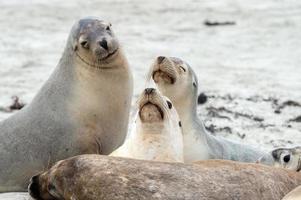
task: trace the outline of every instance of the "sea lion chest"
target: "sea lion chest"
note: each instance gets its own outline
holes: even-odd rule
[[[70,100],[69,108],[70,118],[74,120],[77,134],[75,134],[75,142],[79,147],[81,153],[95,153],[108,154],[120,145],[123,141],[125,137],[127,129],[128,116],[131,98],[130,85],[124,75],[115,78],[114,74],[96,74],[90,75],[89,73],[80,71],[76,73],[76,78],[78,80],[74,86],[72,98]]]

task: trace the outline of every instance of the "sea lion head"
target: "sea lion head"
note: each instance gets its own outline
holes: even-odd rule
[[[69,194],[68,190],[64,190],[65,186],[70,185],[70,182],[68,185],[67,181],[73,177],[75,173],[74,172],[75,167],[70,165],[74,165],[74,160],[72,160],[68,161],[68,159],[66,160],[60,161],[56,163],[53,167],[45,172],[39,174],[32,177],[30,181],[30,183],[28,187],[28,191],[31,197],[36,200],[61,200],[70,199],[72,198],[67,198],[72,196],[72,194]]]
[[[174,57],[170,57],[158,56],[155,60],[151,68],[150,75],[158,87],[161,92],[166,96],[171,99],[171,101],[177,104],[177,102],[184,100],[185,101],[189,100],[195,104],[197,96],[198,84],[197,77],[192,69],[189,64],[178,58]]]
[[[113,32],[111,23],[92,17],[88,17],[79,20],[72,28],[68,43],[72,45],[71,50],[78,61],[85,65],[95,68],[109,68],[113,66],[107,64],[111,63],[117,57],[120,52],[119,43],[116,37]]]
[[[301,147],[294,147],[292,148],[280,148],[274,149],[271,153],[272,157],[273,155],[274,161],[275,161],[274,166],[278,167],[282,167],[288,169],[290,169],[296,171],[300,171],[301,169]]]
[[[176,123],[178,127],[179,122],[177,113],[171,101],[166,97],[161,94],[157,89],[153,88],[146,88],[140,96],[138,102],[139,109],[138,116],[138,120],[139,122],[144,128],[151,129],[155,128],[159,130],[160,129],[169,124],[168,122]],[[156,125],[155,126],[152,124],[156,123]]]
[[[287,148],[278,148],[271,151],[269,155],[271,155],[273,159],[273,164],[275,167],[279,167],[288,169],[296,171],[300,171],[301,169],[301,147],[297,146],[299,147]],[[265,163],[265,157],[263,157],[259,159],[258,163]]]

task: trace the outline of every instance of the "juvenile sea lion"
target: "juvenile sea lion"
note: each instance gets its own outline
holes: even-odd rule
[[[160,162],[146,161],[114,157],[97,155],[83,155],[64,160],[59,162],[46,172],[37,175],[32,178],[29,188],[30,195],[37,200],[104,200],[135,199],[146,200],[150,199],[175,200],[181,199],[190,200],[227,200],[231,199],[244,200],[279,200],[294,188],[301,184],[301,174],[294,171],[257,164],[251,164],[222,160],[216,160],[202,161],[195,164],[191,164]]]
[[[270,155],[272,155],[273,159],[273,165],[276,167],[280,167],[292,170],[299,172],[301,169],[301,146],[296,146],[298,147],[288,148],[278,148],[271,151]],[[257,161],[260,163],[264,163],[266,159],[266,157],[262,157]]]
[[[168,98],[161,95],[159,91],[153,88],[146,88],[141,95],[137,103],[138,110],[133,130],[126,139],[125,143],[111,154],[113,156],[125,157],[148,160],[176,162],[184,162],[183,157],[183,138],[181,130],[181,124],[176,110]]]
[[[199,118],[197,114],[197,103],[198,81],[197,77],[192,68],[185,62],[178,58],[172,57],[167,57],[159,56],[155,61],[150,70],[149,78],[152,78],[163,95],[167,96],[174,104],[178,113],[183,126],[184,152],[184,162],[190,162],[199,160],[214,159],[222,159],[246,162],[256,162],[261,156],[266,155],[269,157],[266,153],[246,145],[241,144],[221,137],[216,137],[208,133],[205,128],[202,121]],[[267,158],[267,163],[271,163],[272,157],[269,161]]]
[[[94,18],[84,18],[75,23],[70,33],[65,50],[54,72],[30,104],[16,114],[0,123],[0,192],[11,191],[22,191],[26,190],[29,178],[34,174],[50,166],[57,161],[75,155],[90,153],[109,154],[123,143],[127,131],[132,92],[132,76],[127,60],[122,51],[118,41],[113,32],[110,23]]]

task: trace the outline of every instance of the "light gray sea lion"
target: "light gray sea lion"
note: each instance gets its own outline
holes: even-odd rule
[[[16,114],[0,123],[0,192],[11,191],[26,191],[29,177],[47,168],[57,161],[75,155],[92,153],[109,154],[123,143],[127,132],[129,113],[132,95],[132,75],[127,60],[122,51],[118,41],[113,32],[109,23],[95,18],[85,18],[80,20],[73,26],[65,49],[57,67],[51,76],[30,104]]]
[[[137,104],[138,111],[137,112],[135,121],[133,125],[133,130],[126,139],[125,143],[111,154],[109,155],[114,156],[125,157],[138,159],[158,161],[175,162],[184,162],[183,157],[183,138],[180,121],[176,110],[168,98],[161,95],[159,91],[153,88],[146,88],[139,97]]]
[[[155,61],[152,66],[149,74],[149,78],[152,78],[157,85],[162,94],[168,97],[175,106],[178,113],[182,124],[184,143],[184,162],[190,162],[199,160],[214,159],[222,159],[246,162],[256,162],[261,156],[266,155],[268,157],[267,153],[261,151],[246,145],[231,141],[221,137],[216,137],[208,133],[205,128],[202,121],[199,118],[197,114],[197,104],[198,80],[196,75],[191,67],[185,62],[178,58],[172,57],[166,57],[160,56]],[[272,158],[266,162],[271,162]]]
[[[294,189],[285,196],[282,200],[301,200],[301,186],[298,186],[298,187]]]
[[[191,164],[145,161],[106,156],[94,155],[82,155],[59,162],[49,170],[32,178],[29,188],[29,192],[31,196],[38,200],[112,200],[127,199],[138,200],[160,199],[177,200],[181,199],[190,200],[227,200],[231,199],[242,200],[279,200],[294,188],[301,184],[301,174],[293,171],[257,164],[251,164],[221,160],[212,160],[199,162],[195,164]]]
[[[301,169],[301,146],[295,146],[297,147],[289,148],[278,148],[271,151],[270,154],[273,158],[273,166],[278,167],[280,167],[292,170],[299,172]],[[262,156],[258,161],[259,163],[263,163],[266,161],[266,157]]]

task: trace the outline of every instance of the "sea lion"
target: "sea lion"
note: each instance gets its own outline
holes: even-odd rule
[[[176,110],[168,98],[161,95],[159,91],[153,88],[146,88],[140,96],[137,102],[138,113],[137,112],[133,130],[126,139],[125,143],[111,154],[111,156],[127,157],[131,158],[157,161],[180,162],[184,162],[183,157],[183,138],[181,130],[181,124]]]
[[[276,167],[280,167],[292,170],[299,172],[301,169],[301,146],[295,146],[297,147],[289,148],[278,148],[271,151],[270,154],[273,158],[273,165]],[[258,163],[264,163],[266,159],[263,155],[258,161]]]
[[[49,79],[44,85],[30,104],[16,114],[0,123],[0,192],[11,191],[26,191],[29,177],[47,168],[57,161],[71,156],[90,153],[109,154],[123,143],[127,132],[128,122],[132,93],[132,74],[118,41],[113,32],[110,23],[91,17],[79,20],[72,28],[65,49],[57,67]]]
[[[298,186],[298,187],[294,189],[286,195],[285,196],[282,200],[301,200],[301,186]]]
[[[280,168],[276,168],[264,165],[243,163],[223,160],[212,160],[199,162],[195,164],[190,164],[146,161],[98,155],[82,155],[58,162],[50,170],[32,177],[29,187],[29,193],[34,199],[41,200],[93,200],[106,199],[110,200],[129,199],[170,199],[177,199],[194,200],[198,199],[215,200],[237,199],[238,200],[252,200],[256,199],[265,200],[279,200],[294,188],[301,184],[301,174],[293,171]]]
[[[261,156],[265,155],[269,156],[266,153],[246,145],[241,144],[221,137],[216,137],[208,133],[205,128],[202,121],[199,118],[197,114],[197,103],[198,81],[197,77],[192,68],[188,64],[179,58],[158,56],[151,67],[149,75],[149,79],[152,78],[163,95],[167,96],[173,102],[180,117],[182,123],[184,146],[184,162],[190,162],[199,160],[214,159],[222,159],[246,162],[256,162]],[[271,158],[267,163],[271,162]]]

